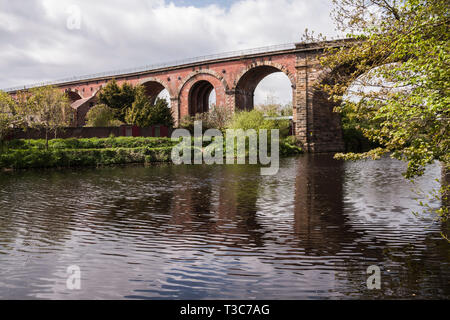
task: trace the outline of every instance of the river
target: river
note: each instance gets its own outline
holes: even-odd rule
[[[250,165],[135,166],[50,170],[35,170],[0,173],[0,298],[19,299],[357,299],[450,298],[450,244],[441,237],[440,232],[448,227],[430,219],[428,214],[413,215],[413,211],[420,211],[415,188],[426,192],[439,187],[440,167],[434,164],[413,186],[401,176],[405,164],[388,158],[376,161],[345,162],[334,160],[328,155],[305,155],[281,160],[279,173],[273,176],[261,176],[259,167]],[[366,269],[372,265],[380,267],[381,289],[368,290]],[[67,288],[67,268],[74,265],[79,267],[81,278],[79,291]],[[431,200],[431,208],[440,204]]]

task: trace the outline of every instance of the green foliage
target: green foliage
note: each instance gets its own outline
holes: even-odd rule
[[[152,106],[150,116],[150,120],[149,125],[163,125],[168,127],[172,127],[174,124],[173,115],[171,109],[170,109],[166,100],[157,98],[154,106]]]
[[[447,0],[367,0],[333,0],[336,6],[335,11],[336,20],[341,30],[352,32],[349,36],[356,42],[337,49],[331,49],[321,61],[324,66],[332,71],[329,80],[322,87],[339,106],[335,110],[340,112],[353,123],[358,125],[353,127],[361,132],[368,140],[380,146],[367,152],[339,154],[335,157],[354,160],[365,158],[377,159],[387,152],[394,158],[407,162],[405,177],[412,179],[423,174],[427,165],[439,160],[445,171],[450,167],[450,70],[449,66],[450,58],[450,12]],[[448,218],[448,204],[444,201],[442,207],[435,212],[443,222]],[[444,194],[449,182],[443,181],[443,187],[439,192],[442,200],[449,198]]]
[[[133,163],[140,163],[164,161],[170,160],[171,147],[152,148],[144,147],[138,148],[116,148],[94,149],[64,149],[42,150],[33,149],[25,150],[16,150],[0,155],[0,168],[11,168],[15,169],[30,168],[70,167],[110,165]]]
[[[259,134],[259,130],[264,129],[269,130],[274,129],[278,129],[280,138],[283,137],[287,137],[289,133],[289,120],[269,120],[265,119],[263,112],[258,110],[253,110],[251,111],[246,111],[236,112],[233,116],[231,121],[228,127],[230,129],[244,129],[242,130],[255,129]]]
[[[151,105],[150,101],[145,92],[145,88],[142,86],[137,86],[135,93],[135,100],[132,105],[130,109],[128,109],[126,115],[125,119],[128,124],[137,125],[135,126],[145,127],[149,126],[151,115]]]
[[[110,127],[119,126],[123,124],[118,120],[114,119],[114,112],[111,108],[104,104],[96,105],[89,110],[86,116],[86,127]]]
[[[131,108],[127,110],[126,119],[126,123],[136,125],[142,127],[149,127],[155,125],[164,125],[171,128],[174,124],[173,116],[171,110],[168,106],[166,100],[157,98],[155,103],[156,104],[152,105],[150,100],[146,94],[144,86],[137,86],[136,91],[135,100]]]
[[[10,148],[7,153],[0,154],[0,169],[5,168],[19,169],[28,168],[72,167],[83,166],[93,166],[119,164],[134,163],[143,163],[164,161],[168,162],[171,161],[171,150],[179,141],[173,141],[169,138],[119,137],[110,137],[112,138],[66,139],[57,139],[49,140],[48,149],[46,149],[46,141],[42,139],[36,140],[13,140],[9,142]],[[288,137],[284,139],[280,139],[280,151],[281,155],[285,156],[298,154],[303,152],[296,141],[295,137]],[[203,148],[210,144],[210,142],[203,141]],[[224,157],[226,147],[224,138]],[[191,151],[194,152],[194,146]]]
[[[125,122],[126,111],[130,108],[135,100],[135,96],[136,90],[131,84],[125,82],[121,87],[117,83],[114,79],[103,88],[101,90],[98,95],[99,102],[106,105],[114,110],[114,118],[120,120],[121,122]]]
[[[169,138],[159,137],[161,138],[149,137],[111,137],[109,138],[87,138],[79,139],[75,138],[65,139],[55,139],[49,140],[49,149],[91,149],[114,148],[132,148],[147,147],[151,148],[160,147],[169,147],[177,144]],[[13,140],[9,142],[10,149],[21,150],[27,150],[32,149],[41,150],[45,149],[45,140],[41,139],[37,139],[27,140],[21,139],[19,140]]]
[[[5,140],[11,132],[15,126],[22,124],[22,118],[18,111],[18,107],[14,100],[12,99],[10,95],[0,90],[0,153],[4,152],[4,144]]]
[[[349,153],[357,153],[366,152],[370,150],[375,148],[380,147],[380,145],[368,139],[363,133],[361,129],[365,127],[365,125],[355,119],[354,115],[345,111],[341,111],[341,119],[343,134],[343,138],[345,145],[345,151]]]
[[[59,89],[51,86],[44,86],[31,89],[26,99],[26,104],[23,113],[29,127],[44,129],[46,134],[46,141],[48,145],[48,135],[51,130],[56,131],[61,128],[68,126],[73,122],[74,114],[74,110],[70,107],[70,102],[67,95]]]
[[[300,154],[304,153],[299,143],[294,136],[290,136],[280,140],[280,154],[283,156],[288,156],[293,155]]]
[[[392,157],[409,162],[404,176],[410,178],[423,174],[425,167],[436,160],[446,164],[450,163],[450,128],[449,124],[450,108],[450,73],[448,65],[450,60],[449,47],[449,12],[448,1],[442,0],[369,1],[370,7],[362,6],[360,0],[346,0],[337,3],[336,15],[342,27],[353,31],[352,37],[358,41],[357,45],[330,51],[322,62],[327,67],[334,71],[333,78],[323,87],[336,102],[342,101],[341,106],[336,110],[350,115],[361,124],[360,129],[367,138],[381,146],[368,153],[340,155],[338,157],[352,159],[367,157],[377,158],[386,153],[391,153]],[[355,80],[363,90],[352,91],[350,96],[343,96]]]
[[[284,105],[278,103],[272,102],[273,103],[268,103],[255,106],[255,109],[260,111],[264,113],[264,115],[269,117],[288,116],[292,116],[293,114],[293,108],[292,103],[291,103]]]
[[[282,116],[293,116],[293,109],[292,102],[281,107],[280,114]]]

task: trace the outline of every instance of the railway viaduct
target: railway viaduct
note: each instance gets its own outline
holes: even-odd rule
[[[346,44],[347,40],[336,40],[323,42],[290,44],[203,57],[177,62],[75,78],[71,78],[51,83],[68,93],[73,108],[77,110],[77,125],[83,125],[86,113],[96,102],[96,96],[100,89],[113,79],[119,84],[126,82],[136,85],[140,83],[144,86],[149,97],[153,100],[166,88],[170,96],[172,111],[176,125],[183,116],[209,111],[209,94],[214,88],[216,95],[216,105],[227,107],[234,111],[241,110],[251,110],[254,106],[254,91],[260,81],[271,73],[282,72],[290,79],[292,90],[294,132],[309,152],[321,152],[342,151],[344,146],[339,115],[333,112],[334,105],[317,85],[326,80],[330,70],[326,70],[319,64],[319,58],[327,47],[338,47]],[[7,90],[13,94],[20,88]]]

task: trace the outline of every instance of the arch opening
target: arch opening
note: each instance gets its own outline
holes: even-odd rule
[[[254,92],[254,108],[262,111],[269,116],[293,116],[293,101],[294,93],[290,79],[282,72],[277,72],[269,75],[262,79],[257,86]]]
[[[210,82],[205,80],[201,80],[194,84],[191,89],[189,93],[189,115],[193,116],[198,113],[205,113],[209,111],[211,105],[215,103],[215,93],[214,86]]]
[[[164,91],[168,93],[166,94],[169,95],[167,90],[166,89],[161,83],[154,81],[148,81],[144,83],[143,82],[144,89],[145,87],[145,92],[149,99],[151,104],[153,104],[157,101],[155,100],[162,95]],[[170,96],[168,100],[169,104],[170,102]]]
[[[77,92],[73,91],[67,91],[66,93],[69,99],[71,104],[78,100],[82,99],[82,98]]]
[[[256,105],[275,104],[292,105],[293,97],[294,95],[291,81],[287,75],[279,69],[273,66],[264,65],[253,68],[246,72],[239,80],[235,90],[236,110],[250,110],[254,109]]]
[[[158,94],[156,98],[162,99],[166,101],[168,105],[169,108],[171,108],[171,102],[170,95],[167,89],[162,90],[159,94]]]

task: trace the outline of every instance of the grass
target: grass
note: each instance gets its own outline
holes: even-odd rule
[[[96,166],[101,166],[122,164],[139,163],[170,162],[172,148],[179,142],[166,138],[120,137],[112,138],[68,139],[58,139],[50,140],[48,151],[45,147],[45,140],[17,140],[9,141],[7,145],[7,151],[0,154],[0,169],[15,169],[38,168]],[[296,145],[292,136],[284,139],[280,140],[280,154],[284,156],[301,153],[301,148]],[[208,141],[205,145],[209,145]]]

